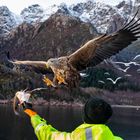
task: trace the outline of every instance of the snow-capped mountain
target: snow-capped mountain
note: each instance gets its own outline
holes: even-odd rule
[[[69,6],[65,5],[67,4],[62,3],[59,5],[53,5],[44,9],[40,6],[37,4],[30,6],[29,7],[22,10],[20,16],[17,16],[11,12],[6,6],[0,7],[0,26],[1,26],[0,30],[0,34],[7,33],[13,28],[22,23],[23,22],[33,24],[45,21],[46,20],[53,14],[57,12],[59,12],[64,13],[68,15],[77,17],[81,19],[82,21],[92,23],[99,33],[111,32],[115,31],[121,27],[124,22],[125,21],[130,17],[132,10],[132,1],[130,0],[126,0],[128,1],[123,1],[116,6],[112,6],[98,2],[92,1],[87,1],[83,3],[74,4]],[[138,1],[137,4],[138,6]]]
[[[35,5],[29,6],[29,7],[22,10],[20,16],[21,14],[22,19],[28,23],[33,23],[39,21],[43,18],[44,14],[44,10],[43,9],[40,5],[36,4]]]
[[[23,21],[20,16],[18,16],[13,13],[5,6],[1,6],[0,9],[0,36],[2,34],[6,34],[10,32],[11,28],[12,29],[23,22]]]
[[[56,13],[58,11],[62,13],[70,14],[69,11],[69,9],[66,4],[62,3],[59,5],[54,5],[50,6],[45,9],[44,9],[39,5],[38,4],[30,6],[29,7],[22,10],[21,14],[20,14],[25,22],[33,24],[38,22],[42,22],[48,19],[51,15]]]
[[[28,6],[30,7],[24,9],[21,13],[22,18],[28,23],[42,22],[48,19],[50,16],[58,11],[69,15],[78,17],[83,21],[92,23],[97,29],[99,33],[112,32],[116,30],[121,27],[121,26],[129,17],[132,10],[132,1],[130,0],[126,2],[126,1],[121,2],[120,4],[116,6],[112,6],[101,3],[100,2],[88,1],[84,3],[79,3],[75,5],[68,6],[64,3],[60,4],[59,6],[57,5],[53,5],[44,9],[39,6],[40,5],[36,5]]]
[[[72,9],[74,11],[74,15],[77,15],[83,21],[92,23],[97,29],[99,33],[112,32],[117,30],[124,22],[128,17],[129,14],[130,16],[131,8],[130,10],[131,6],[131,3],[127,5],[129,5],[130,5],[130,8],[129,6],[128,7],[124,9],[125,4],[120,8],[119,8],[112,6],[108,5],[98,2],[94,2],[88,1],[87,3],[83,3],[79,4],[73,6]]]

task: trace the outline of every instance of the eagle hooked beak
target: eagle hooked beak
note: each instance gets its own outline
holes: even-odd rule
[[[48,63],[46,63],[46,64],[47,69],[51,68],[50,67]]]

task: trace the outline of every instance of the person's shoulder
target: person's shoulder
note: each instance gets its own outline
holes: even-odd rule
[[[123,140],[121,137],[116,136],[115,135],[114,140]]]
[[[95,124],[90,124],[84,123],[80,125],[75,129],[85,129],[91,127],[95,126],[93,125]]]

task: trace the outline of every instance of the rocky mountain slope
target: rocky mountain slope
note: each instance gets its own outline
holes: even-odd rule
[[[22,18],[21,20],[20,16],[18,16],[13,13],[5,6],[1,6],[0,9],[0,36],[5,35],[3,34],[8,34],[12,29],[22,23]]]
[[[96,29],[94,28],[92,24],[83,22],[78,18],[72,16],[66,15],[60,12],[57,12],[44,22],[35,26],[32,26],[34,25],[28,23],[24,23],[19,26],[13,30],[1,41],[0,46],[2,48],[1,51],[10,51],[10,54],[14,57],[18,59],[33,59],[42,60],[42,59],[46,60],[51,57],[56,57],[69,54],[73,52],[75,50],[80,47],[80,45],[84,43],[91,38],[98,34],[97,33]]]

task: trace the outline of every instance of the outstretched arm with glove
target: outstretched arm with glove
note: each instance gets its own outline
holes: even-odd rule
[[[28,103],[29,99],[30,98],[25,95],[27,94],[20,93],[16,95],[20,103],[20,105],[22,105],[24,111],[31,119],[31,123],[34,129],[36,135],[38,139],[39,140],[70,140],[70,133],[62,132],[59,131],[52,127],[51,125],[47,124],[46,120],[45,120],[38,115],[32,108],[30,104]]]

